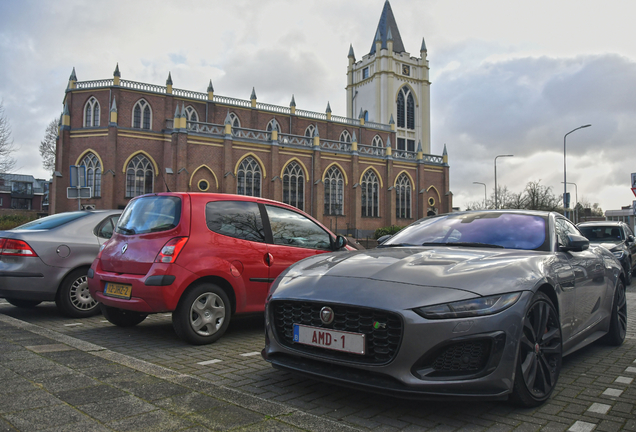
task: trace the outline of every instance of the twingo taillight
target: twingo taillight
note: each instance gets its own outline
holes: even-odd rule
[[[97,259],[100,259],[103,251],[106,246],[110,240],[109,238],[108,240],[101,245],[99,249],[98,256],[97,254]]]
[[[37,257],[37,255],[33,249],[25,242],[21,240],[9,239],[10,238],[0,239],[0,256],[14,256],[33,257]]]
[[[180,252],[183,248],[188,240],[188,237],[178,237],[170,240],[164,245],[154,261],[160,263],[174,263],[176,260]]]

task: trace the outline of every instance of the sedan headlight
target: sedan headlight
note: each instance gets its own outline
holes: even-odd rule
[[[617,250],[619,251],[612,251],[612,253],[616,258],[620,260],[624,258],[625,254],[625,252],[621,250]]]
[[[521,292],[491,296],[449,303],[423,307],[414,309],[414,311],[423,317],[429,319],[442,319],[483,316],[498,313],[512,306],[521,297]]]

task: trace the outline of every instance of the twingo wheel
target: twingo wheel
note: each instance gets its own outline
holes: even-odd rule
[[[540,405],[550,397],[556,385],[561,368],[562,360],[562,337],[559,316],[550,298],[541,292],[537,292],[532,299],[525,315],[522,334],[519,344],[519,350],[514,385],[510,400],[514,404],[526,407],[532,407]]]
[[[173,326],[178,337],[194,345],[200,345],[212,343],[219,339],[227,329],[231,316],[230,301],[225,291],[215,284],[207,283],[202,283],[191,288],[184,294],[172,316]]]
[[[33,308],[41,303],[41,301],[37,301],[25,300],[18,299],[6,298],[6,301],[12,305],[17,307],[20,308]]]
[[[66,276],[59,289],[56,298],[56,304],[61,313],[66,316],[76,318],[83,318],[98,314],[99,310],[98,302],[91,297],[88,287],[87,275],[87,269],[77,269]]]
[[[627,318],[627,304],[626,300],[625,287],[619,278],[615,292],[612,305],[612,311],[610,319],[610,327],[608,333],[603,337],[602,341],[609,345],[618,346],[622,344],[626,336]]]
[[[102,304],[99,304],[102,313],[107,320],[111,323],[120,327],[130,327],[135,326],[142,322],[147,316],[147,314],[111,307],[106,306]]]

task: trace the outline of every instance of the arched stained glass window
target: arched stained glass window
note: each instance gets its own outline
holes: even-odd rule
[[[379,217],[379,182],[377,176],[373,170],[368,169],[363,176],[361,185],[362,189],[362,211],[361,216],[366,217]]]
[[[91,97],[86,103],[84,111],[84,127],[98,127],[100,124],[100,107],[99,103],[95,97]]]
[[[342,172],[335,166],[330,167],[325,176],[324,183],[324,215],[343,215],[344,179]]]
[[[237,174],[237,194],[242,195],[260,197],[261,195],[261,187],[262,175],[260,166],[256,160],[252,157],[248,156],[240,163]]]
[[[377,135],[373,138],[372,142],[372,146],[375,147],[384,148],[384,146],[383,141],[379,135]]]
[[[283,176],[283,202],[293,206],[301,210],[304,210],[304,172],[300,164],[294,161],[286,166]]]
[[[404,128],[414,130],[415,128],[415,104],[413,94],[408,86],[403,86],[398,93],[397,104],[397,128]]]
[[[151,128],[152,116],[152,112],[149,104],[143,99],[140,99],[135,105],[133,109],[133,128],[143,129],[150,130]]]
[[[126,197],[128,198],[153,192],[154,180],[154,170],[151,161],[145,156],[140,154],[132,158],[127,167],[126,176]]]
[[[350,133],[346,130],[345,130],[341,133],[339,141],[342,142],[351,143],[352,138],[351,137]]]
[[[411,195],[412,188],[410,180],[408,176],[403,172],[398,178],[396,182],[396,218],[411,218]]]
[[[280,134],[281,130],[279,123],[274,119],[273,119],[271,120],[270,120],[267,126],[267,131],[270,132],[274,130],[278,131]]]
[[[80,165],[84,165],[86,168],[86,179],[87,185],[91,190],[91,197],[101,197],[101,179],[102,169],[101,164],[98,157],[93,153],[89,151],[82,160]]]
[[[241,127],[239,117],[234,113],[233,112],[229,114],[229,115],[232,127]]]

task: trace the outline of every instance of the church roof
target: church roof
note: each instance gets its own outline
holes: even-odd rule
[[[387,39],[390,37],[393,41],[393,51],[396,53],[400,53],[405,52],[404,46],[390,4],[388,0],[386,0],[384,6],[375,35],[372,45],[371,50],[369,54],[372,55],[376,53],[376,38],[380,39],[382,43],[382,49],[387,49]]]

